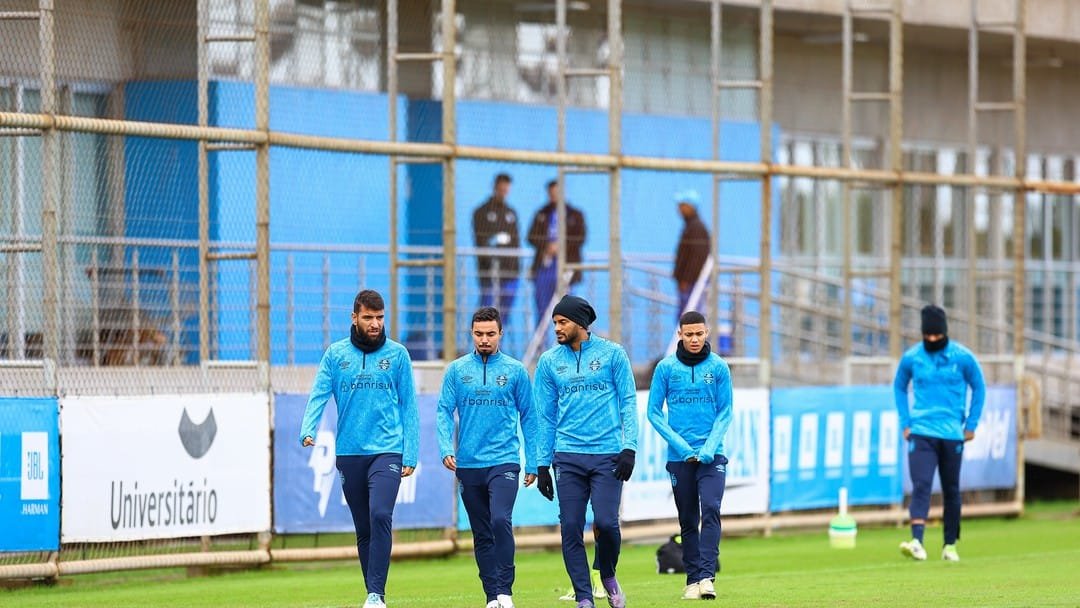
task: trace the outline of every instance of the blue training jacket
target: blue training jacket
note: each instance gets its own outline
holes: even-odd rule
[[[387,453],[401,453],[403,466],[416,467],[419,448],[419,416],[411,360],[403,345],[388,339],[382,347],[371,353],[364,353],[353,345],[348,338],[334,343],[324,353],[313,385],[300,430],[300,442],[307,436],[315,437],[323,411],[331,395],[335,398],[338,414],[336,441],[336,455],[369,455]]]
[[[986,391],[982,371],[972,352],[962,345],[951,341],[942,351],[928,353],[920,342],[907,350],[900,361],[894,381],[894,393],[901,429],[910,428],[912,434],[944,439],[963,440],[963,431],[976,429],[983,409]],[[909,409],[908,384],[914,385],[914,401]],[[966,407],[968,386],[971,390],[970,408]]]
[[[558,344],[541,354],[534,379],[534,399],[539,416],[539,440],[537,462],[539,466],[550,466],[554,452],[593,454],[617,453],[624,449],[637,450],[637,422],[636,391],[629,358],[620,345],[591,334],[590,338],[582,342],[580,351],[575,351],[568,346]]]
[[[519,420],[525,445],[525,473],[536,474],[535,460],[536,415],[533,407],[531,385],[526,369],[521,362],[507,355],[497,352],[485,358],[474,351],[453,361],[446,369],[437,410],[437,431],[441,458],[455,454],[457,466],[463,468],[482,468],[511,463],[520,463]],[[454,440],[455,410],[459,420],[456,453]]]
[[[648,406],[648,420],[668,444],[668,461],[683,462],[694,455],[703,464],[710,464],[716,455],[724,453],[723,440],[732,419],[732,387],[729,367],[717,354],[711,353],[705,360],[693,366],[684,365],[674,353],[660,361],[655,370],[651,382]],[[663,410],[666,401],[668,411],[666,415]]]

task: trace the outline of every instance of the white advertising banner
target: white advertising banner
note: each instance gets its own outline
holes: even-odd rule
[[[269,395],[247,393],[105,397],[75,397],[61,399],[62,459],[62,542],[122,541],[253,532],[271,529]]]
[[[767,513],[769,494],[769,393],[767,389],[745,389],[735,388],[733,396],[733,419],[724,440],[725,454],[729,459],[726,475],[726,487],[721,509],[723,515]],[[648,391],[638,391],[639,442],[635,470],[630,481],[624,488],[622,507],[622,519],[628,521],[676,518],[677,514],[673,500],[670,476],[666,470],[667,456],[667,445],[647,420]]]

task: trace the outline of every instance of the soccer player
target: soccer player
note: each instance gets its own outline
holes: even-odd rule
[[[525,473],[523,484],[528,488],[536,479],[535,450],[536,420],[529,377],[522,363],[498,350],[502,334],[502,322],[498,309],[482,306],[472,317],[473,352],[453,361],[446,369],[437,410],[438,441],[444,467],[456,473],[473,534],[475,556],[482,585],[488,601],[486,608],[513,608],[512,587],[515,576],[512,512],[517,496],[517,480],[521,471],[518,432],[520,426],[525,446]],[[455,411],[458,429],[455,449]]]
[[[595,561],[611,607],[620,608],[626,606],[626,597],[616,578],[621,539],[618,517],[623,483],[632,475],[637,444],[637,423],[635,387],[629,359],[621,346],[592,334],[587,330],[596,318],[595,309],[583,298],[567,294],[554,308],[552,317],[557,344],[541,355],[534,380],[535,405],[539,414],[538,471],[538,490],[549,500],[553,499],[557,483],[564,563],[574,589],[578,608],[594,608],[589,565],[583,539],[587,503],[591,501],[596,531]],[[552,467],[556,473],[554,483],[551,474]]]
[[[960,537],[961,498],[959,485],[964,443],[974,438],[985,400],[985,386],[982,371],[972,352],[960,344],[949,340],[946,313],[938,306],[928,305],[921,310],[922,343],[911,347],[901,358],[894,381],[895,402],[904,439],[908,441],[909,467],[913,489],[909,510],[913,539],[900,543],[900,550],[905,555],[919,561],[927,559],[923,539],[935,469],[939,472],[944,502],[944,541],[942,560],[959,561],[956,543]],[[914,403],[909,407],[908,384],[914,385]],[[971,392],[970,408],[966,405],[969,387]]]
[[[723,440],[732,419],[732,388],[729,367],[718,355],[712,353],[708,340],[709,332],[705,317],[697,311],[688,311],[680,316],[678,333],[680,338],[676,352],[660,361],[652,376],[648,406],[648,419],[668,445],[668,461],[666,467],[671,477],[672,489],[680,524],[687,585],[681,599],[716,599],[714,581],[718,567],[718,552],[721,533],[720,509],[725,487],[727,458],[724,454]],[[666,401],[667,415],[662,411]]]
[[[356,532],[358,552],[367,591],[364,608],[385,608],[385,586],[390,562],[392,538],[392,516],[401,479],[412,474],[417,464],[419,443],[419,417],[411,361],[407,350],[400,344],[386,338],[384,327],[384,300],[378,292],[364,289],[355,296],[349,339],[332,343],[322,357],[302,422],[300,439],[304,448],[313,446],[320,418],[331,395],[335,398],[338,414],[336,441],[337,467],[341,475],[343,491],[352,516]]]

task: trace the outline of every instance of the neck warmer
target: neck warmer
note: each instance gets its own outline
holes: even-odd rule
[[[366,335],[360,334],[355,324],[351,324],[350,341],[356,348],[367,354],[369,354],[379,349],[385,344],[386,340],[385,330],[381,331],[378,337],[373,340],[368,338]]]
[[[686,349],[682,340],[680,340],[677,345],[676,356],[680,362],[688,366],[692,367],[705,360],[711,353],[711,347],[708,341],[705,342],[702,349],[697,353],[692,353]]]
[[[931,353],[941,351],[948,345],[949,341],[948,337],[946,336],[939,340],[934,342],[924,339],[923,344],[926,351]]]

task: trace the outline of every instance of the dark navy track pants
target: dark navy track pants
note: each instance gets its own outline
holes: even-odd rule
[[[621,545],[621,533],[619,525],[619,511],[623,482],[614,477],[617,454],[584,454],[556,452],[553,461],[558,495],[564,564],[571,580],[577,600],[592,599],[590,569],[583,538],[587,505],[591,500],[596,538],[594,564],[603,579],[615,576]]]
[[[678,514],[688,585],[707,579],[715,578],[718,568],[719,545],[721,534],[720,509],[725,487],[727,458],[718,454],[710,464],[669,461],[665,467],[671,476],[672,490]]]
[[[909,513],[912,519],[925,519],[928,515],[935,469],[939,473],[943,497],[944,541],[946,545],[955,543],[960,537],[961,508],[960,475],[963,456],[964,441],[938,438],[912,434],[909,439],[909,466],[912,484],[912,494]]]
[[[517,495],[520,466],[514,463],[481,468],[458,468],[456,473],[461,485],[461,494],[473,534],[474,552],[483,588],[489,602],[501,594],[511,595],[515,576],[515,545],[513,530],[512,514]]]
[[[367,592],[384,595],[392,547],[392,516],[401,480],[402,454],[389,453],[373,455],[338,455],[337,467],[341,475],[343,491],[352,516],[356,532],[358,552]]]

